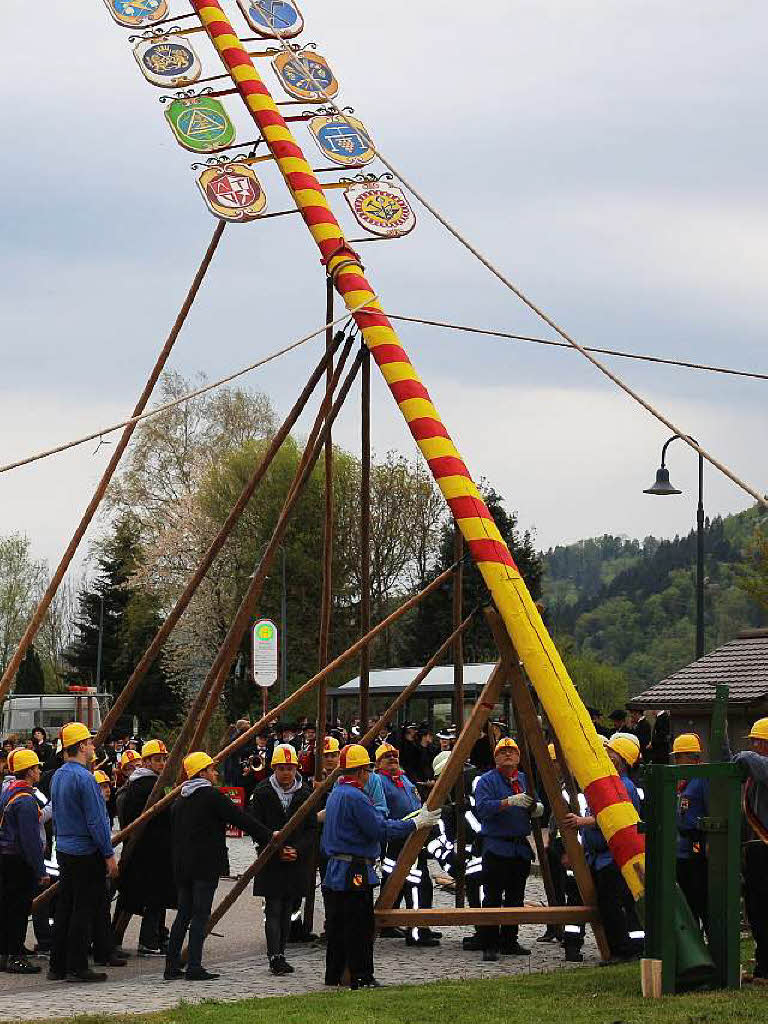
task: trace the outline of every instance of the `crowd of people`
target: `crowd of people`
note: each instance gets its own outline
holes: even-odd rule
[[[592,874],[613,963],[640,956],[644,939],[634,902],[584,795],[561,822],[555,820],[536,784],[520,767],[521,751],[501,719],[487,724],[464,766],[464,803],[449,799],[440,810],[428,810],[424,801],[446,765],[457,734],[449,726],[436,734],[428,724],[407,723],[395,733],[383,727],[368,746],[361,745],[362,723],[328,724],[320,749],[312,722],[273,725],[223,761],[223,781],[210,754],[195,750],[184,759],[182,792],[171,806],[150,817],[122,847],[119,863],[111,840],[114,822],[123,828],[140,817],[169,756],[162,738],[115,737],[97,751],[91,730],[77,721],[62,728],[55,744],[38,728],[24,745],[11,736],[2,745],[0,804],[0,970],[23,975],[41,972],[26,944],[30,914],[38,953],[49,955],[49,981],[100,982],[108,977],[100,968],[126,965],[125,932],[133,915],[140,919],[136,955],[162,958],[165,979],[214,980],[203,962],[205,936],[219,879],[229,874],[225,829],[231,825],[248,834],[261,852],[298,811],[302,820],[255,876],[252,893],[263,898],[267,967],[276,977],[293,973],[286,949],[293,939],[326,944],[326,985],[375,986],[373,888],[387,880],[410,833],[428,829],[425,842],[395,902],[417,910],[433,906],[431,862],[455,881],[461,874],[469,907],[522,907],[534,854],[530,838],[534,822],[547,825],[546,857],[560,904],[582,904],[563,836],[568,830],[578,836]],[[768,719],[760,719],[750,732],[750,749],[734,756],[745,774],[745,813],[750,839],[745,846],[745,910],[757,945],[755,976],[768,978]],[[676,763],[695,763],[704,756],[695,733],[671,738],[668,715],[651,726],[644,716],[619,709],[609,716],[613,728],[603,727],[600,712],[589,709],[629,798],[642,817],[644,797],[635,777],[641,764],[671,758]],[[677,878],[702,929],[707,930],[706,838],[699,821],[708,814],[708,786],[697,778],[678,787]],[[529,954],[513,925],[481,925],[463,940],[464,950],[481,952],[484,961]],[[567,960],[582,960],[583,925],[548,926],[537,941],[561,943]],[[439,946],[442,934],[422,925],[381,929],[379,936],[415,947]],[[320,937],[303,931],[302,903],[314,889],[319,871],[325,926]],[[314,809],[300,812],[314,788],[334,772],[339,777]],[[243,790],[242,808],[223,792],[219,782]],[[251,727],[245,718],[232,725],[227,742]],[[548,749],[564,784],[566,773],[553,742]],[[58,881],[53,897],[34,900]]]

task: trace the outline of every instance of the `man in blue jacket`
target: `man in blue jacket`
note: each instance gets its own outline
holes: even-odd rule
[[[612,855],[591,808],[587,806],[585,815],[567,814],[564,820],[564,827],[580,830],[586,860],[594,878],[598,905],[611,953],[611,964],[638,957],[642,952],[644,935],[637,916],[634,899]],[[641,756],[639,742],[626,734],[614,734],[606,743],[606,751],[619,776],[636,811],[640,814],[641,802],[637,789],[628,775]]]
[[[34,789],[40,778],[41,768],[37,752],[20,748],[11,753],[11,767],[14,778],[3,790],[0,800],[0,970],[18,974],[35,974],[40,972],[40,967],[31,963],[24,954],[24,943],[31,906],[37,887],[49,884],[44,863],[44,835],[41,831],[39,806]]]
[[[339,985],[348,966],[352,988],[379,987],[374,975],[373,950],[374,930],[373,887],[380,883],[373,866],[383,841],[397,837],[403,838],[416,829],[433,827],[440,818],[440,811],[422,807],[411,820],[401,821],[383,818],[375,809],[370,799],[363,791],[373,766],[367,751],[358,743],[342,748],[339,765],[345,770],[327,800],[322,841],[323,851],[328,858],[324,879],[327,943],[325,985]]]
[[[483,907],[522,907],[533,853],[527,838],[531,832],[531,818],[543,815],[543,806],[536,797],[531,783],[519,769],[520,751],[514,739],[504,737],[494,747],[494,768],[480,777],[475,790],[475,813],[481,824],[482,864],[484,894]],[[518,926],[482,926],[483,961],[497,961],[500,952],[511,955],[529,955],[530,951],[518,943]]]
[[[417,788],[400,767],[398,749],[385,741],[375,751],[376,771],[371,777],[379,780],[386,805],[386,817],[401,820],[421,808],[422,804]],[[407,908],[431,908],[433,900],[433,888],[428,868],[428,850],[423,848],[409,873],[395,906],[403,899]],[[440,933],[433,932],[428,928],[413,927],[406,930],[406,944],[411,946],[434,947],[439,945]],[[393,870],[404,842],[403,838],[394,838],[387,843],[382,860],[382,875],[385,882]]]
[[[53,942],[47,979],[89,982],[106,981],[107,973],[95,972],[88,967],[88,953],[90,924],[101,900],[107,874],[114,879],[118,870],[113,848],[106,806],[98,784],[86,766],[95,751],[90,731],[84,724],[75,722],[62,727],[63,764],[54,774],[51,792],[54,831],[60,874],[60,884],[54,920]]]
[[[676,822],[677,830],[676,857],[676,872],[677,880],[695,917],[703,929],[707,927],[708,878],[707,855],[705,837],[700,827],[700,818],[708,816],[709,792],[707,779],[694,778],[680,781],[677,786]],[[673,762],[677,765],[701,763],[702,751],[699,736],[694,733],[686,733],[675,737],[672,749]]]
[[[744,846],[744,892],[746,913],[755,943],[755,967],[753,979],[768,979],[768,716],[754,722],[748,737],[751,742],[751,749],[737,753],[733,758],[734,762],[740,765],[746,778],[743,799],[744,813],[749,830],[749,837]]]

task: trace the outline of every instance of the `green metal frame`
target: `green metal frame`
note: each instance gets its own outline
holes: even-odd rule
[[[646,831],[645,956],[662,961],[662,991],[673,994],[678,987],[678,956],[681,935],[689,928],[692,917],[676,881],[676,790],[678,781],[701,777],[709,780],[709,817],[701,820],[701,829],[707,834],[708,866],[709,950],[715,965],[714,986],[737,989],[740,985],[740,870],[741,848],[741,795],[742,775],[738,766],[728,763],[704,763],[678,766],[650,765],[644,773],[647,814]]]

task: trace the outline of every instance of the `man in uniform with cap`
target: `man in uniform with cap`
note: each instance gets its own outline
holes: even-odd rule
[[[105,982],[107,975],[88,968],[88,950],[91,924],[103,893],[106,873],[113,879],[118,871],[105,804],[97,782],[87,766],[94,752],[93,740],[89,729],[84,724],[75,722],[63,726],[61,734],[63,763],[53,777],[51,791],[56,849],[60,872],[60,885],[57,897],[48,979],[93,982]]]
[[[202,965],[202,956],[207,924],[220,875],[227,873],[226,826],[232,825],[252,836],[257,841],[267,843],[273,833],[251,815],[243,811],[218,789],[218,774],[212,758],[206,753],[198,751],[185,756],[183,764],[186,780],[172,811],[173,864],[178,894],[178,911],[170,932],[164,977],[168,981],[184,977],[191,981],[214,981],[219,975],[207,971]],[[188,930],[189,946],[186,973],[182,970],[180,953]]]
[[[328,798],[322,842],[328,861],[325,875],[327,948],[325,984],[336,985],[341,983],[345,968],[349,969],[352,989],[378,986],[374,976],[373,949],[374,930],[373,887],[380,883],[373,866],[383,842],[396,838],[404,838],[415,829],[431,828],[440,820],[440,812],[421,807],[412,818],[405,821],[384,818],[375,809],[363,790],[373,766],[368,753],[360,744],[351,744],[341,750],[340,763],[344,773]]]
[[[45,838],[40,826],[41,814],[35,792],[41,773],[40,759],[34,750],[18,749],[11,753],[10,765],[14,779],[5,787],[0,798],[0,970],[18,974],[40,973],[40,967],[31,963],[26,957],[24,943],[33,898],[38,888],[50,883],[44,867]]]
[[[751,837],[744,846],[744,892],[746,913],[755,943],[755,967],[753,979],[768,980],[768,716],[754,722],[748,737],[751,744],[750,750],[740,752],[733,757],[733,761],[740,765],[746,778],[743,800],[744,813]]]
[[[137,837],[128,841],[122,854],[120,882],[121,904],[129,914],[140,914],[142,918],[138,943],[139,956],[165,955],[166,940],[165,919],[166,908],[176,907],[176,889],[173,876],[171,830],[171,813],[169,809],[156,814],[140,830]],[[123,803],[123,819],[127,825],[140,816],[169,755],[164,742],[158,739],[151,739],[143,744],[141,752],[142,764],[131,773]]]
[[[475,790],[476,814],[481,824],[484,907],[519,907],[523,905],[526,883],[534,853],[527,838],[531,832],[531,818],[543,816],[543,806],[537,799],[531,781],[519,770],[520,750],[514,739],[506,737],[499,740],[494,749],[495,767],[480,777]],[[483,961],[498,961],[499,952],[512,955],[529,955],[530,951],[518,943],[518,926],[483,926]]]
[[[676,877],[694,916],[702,928],[707,928],[708,876],[707,855],[705,837],[700,826],[700,819],[708,815],[709,792],[708,781],[700,777],[677,782],[676,822],[677,830],[676,857]],[[676,736],[671,750],[675,765],[700,764],[702,756],[701,742],[698,735],[693,732]]]
[[[400,767],[398,750],[390,744],[384,743],[375,751],[376,769],[375,775],[380,779],[387,808],[387,816],[392,819],[403,820],[421,808],[422,802],[416,787]],[[428,851],[425,846],[419,853],[416,863],[412,866],[395,906],[404,898],[408,909],[431,908],[433,899],[433,888],[428,867]],[[441,935],[428,928],[412,927],[406,930],[406,945],[428,947],[438,946]],[[387,843],[382,860],[382,874],[385,882],[393,870],[404,842],[403,838],[394,838]]]

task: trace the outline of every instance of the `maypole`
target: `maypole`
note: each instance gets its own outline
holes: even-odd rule
[[[353,310],[356,323],[440,489],[446,499],[474,561],[492,595],[510,637],[535,688],[557,737],[605,836],[615,860],[636,899],[642,896],[644,885],[644,840],[637,830],[638,816],[606,755],[592,723],[506,545],[414,367],[367,280],[357,255],[349,246],[320,185],[237,34],[217,0],[189,0],[260,131],[321,254],[321,260],[348,309]]]

